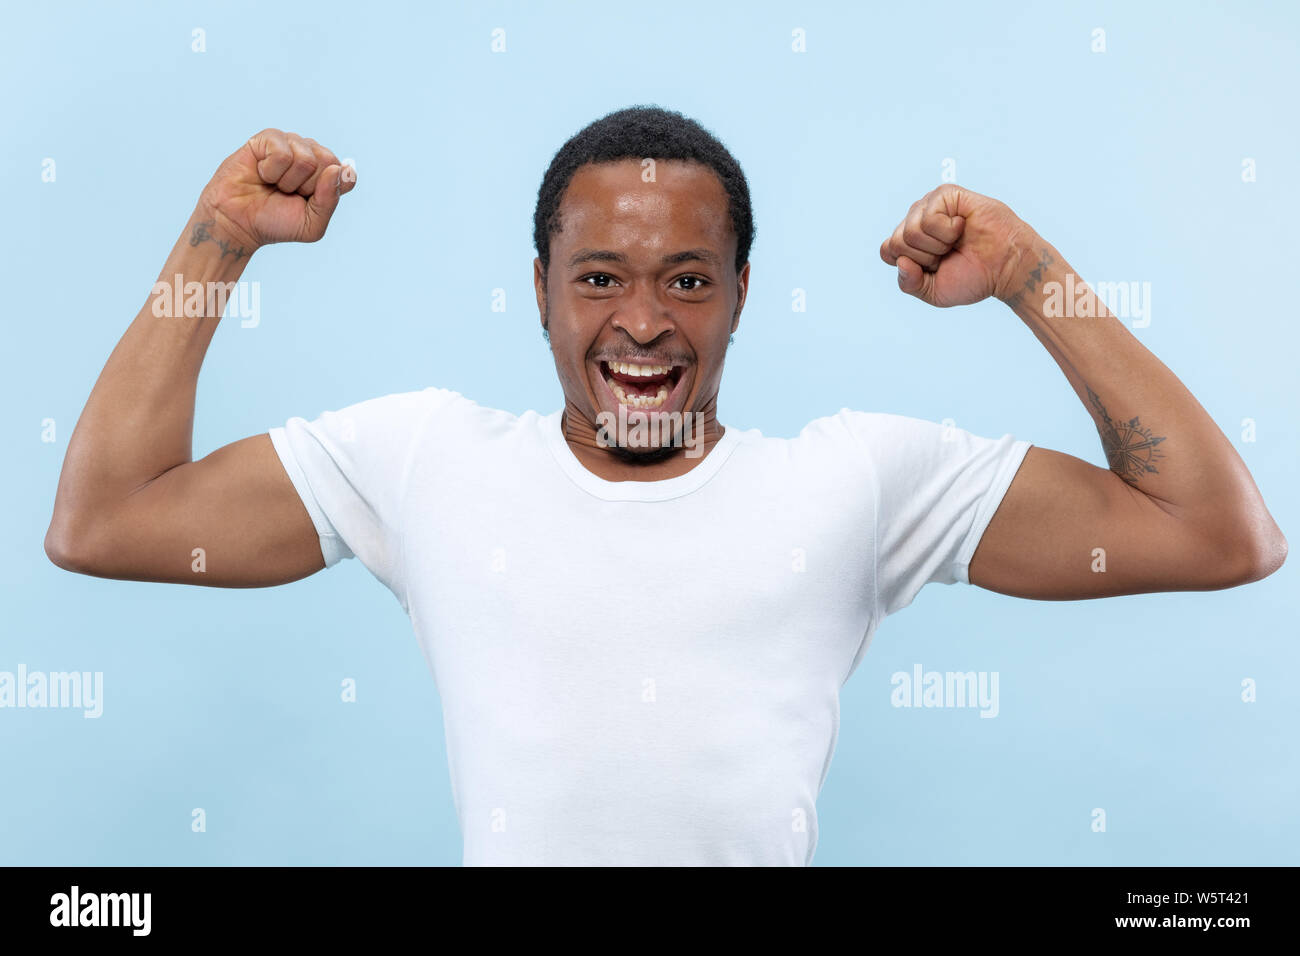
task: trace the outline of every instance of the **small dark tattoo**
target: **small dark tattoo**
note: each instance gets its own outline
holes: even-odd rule
[[[224,259],[228,255],[233,255],[236,260],[252,255],[241,246],[237,248],[227,240],[217,238],[208,230],[215,225],[215,221],[207,221],[195,224],[190,240],[190,246],[197,246],[204,241],[213,241],[221,250],[221,258]]]
[[[1040,259],[1037,265],[1029,274],[1024,286],[1025,290],[1029,292],[1034,292],[1042,281],[1044,269],[1056,262],[1047,249],[1042,250]]]
[[[1135,484],[1143,474],[1159,474],[1154,462],[1166,456],[1156,447],[1166,440],[1164,436],[1153,436],[1151,429],[1143,427],[1136,416],[1127,421],[1115,421],[1110,418],[1098,395],[1085,385],[1089,399],[1099,418],[1098,429],[1110,469],[1130,484]]]
[[[1044,270],[1056,261],[1047,249],[1043,249],[1037,264],[1030,272],[1025,282],[1022,290],[1018,290],[1008,298],[1007,304],[1013,308],[1017,307],[1022,303],[1025,292],[1033,293],[1038,288],[1043,279]]]

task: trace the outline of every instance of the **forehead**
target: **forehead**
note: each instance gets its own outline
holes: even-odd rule
[[[654,160],[652,182],[642,160],[629,159],[582,166],[575,172],[563,196],[559,212],[561,231],[552,238],[555,246],[590,246],[594,244],[659,250],[668,244],[707,242],[721,253],[736,241],[728,210],[728,195],[712,168],[699,163],[679,160]]]

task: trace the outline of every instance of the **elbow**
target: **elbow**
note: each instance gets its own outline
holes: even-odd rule
[[[1275,529],[1275,534],[1271,535],[1261,546],[1256,549],[1251,570],[1254,576],[1250,580],[1259,580],[1272,574],[1281,568],[1284,563],[1288,553],[1288,544],[1285,537],[1279,529]]]
[[[44,550],[47,557],[57,568],[75,573],[87,574],[94,573],[95,564],[91,557],[91,536],[85,527],[69,520],[56,512],[47,530],[44,540]]]
[[[1223,587],[1234,587],[1259,581],[1273,574],[1283,566],[1288,552],[1288,544],[1284,535],[1274,526],[1269,532],[1253,534],[1238,539],[1227,553],[1232,556],[1223,563],[1230,572]]]

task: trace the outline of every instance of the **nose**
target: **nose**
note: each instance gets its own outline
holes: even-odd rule
[[[633,283],[629,291],[619,298],[617,307],[610,321],[612,326],[625,332],[641,345],[646,345],[659,339],[672,330],[675,324],[672,313],[671,300],[666,297],[661,297],[653,282]]]

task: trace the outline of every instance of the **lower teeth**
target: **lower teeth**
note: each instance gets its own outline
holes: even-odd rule
[[[656,395],[628,395],[620,383],[611,379],[608,383],[620,404],[633,408],[649,409],[658,407],[664,404],[669,392],[667,385],[661,385]]]

